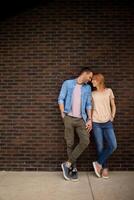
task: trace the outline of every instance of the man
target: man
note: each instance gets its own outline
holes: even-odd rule
[[[64,81],[59,95],[58,102],[61,114],[61,116],[64,122],[65,130],[65,139],[67,144],[67,148],[68,160],[65,162],[61,164],[62,169],[63,171],[63,175],[66,180],[70,180],[77,181],[78,179],[78,174],[76,166],[76,161],[88,145],[89,143],[89,133],[92,128],[91,115],[91,87],[87,84],[92,78],[93,74],[88,67],[84,67],[81,71],[79,75],[76,79],[68,80]],[[74,130],[76,130],[76,132],[79,138],[79,142],[77,146],[74,148]]]

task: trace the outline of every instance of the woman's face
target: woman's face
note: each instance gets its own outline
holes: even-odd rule
[[[93,76],[92,82],[93,86],[93,87],[97,87],[99,83]]]

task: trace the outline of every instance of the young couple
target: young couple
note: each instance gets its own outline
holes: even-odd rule
[[[108,178],[108,172],[107,161],[110,156],[117,147],[117,144],[112,122],[113,122],[115,116],[116,110],[113,93],[111,89],[106,87],[104,81],[104,76],[101,74],[93,74],[88,67],[82,69],[79,75],[76,79],[68,80],[64,81],[58,98],[58,102],[62,118],[64,123],[65,129],[65,138],[67,146],[67,153],[68,157],[66,161],[61,164],[62,169],[64,178],[67,180],[78,181],[78,172],[76,166],[76,162],[79,157],[89,144],[89,134],[92,128],[93,130],[93,134],[95,139],[98,155],[97,161],[93,162],[93,166],[95,173],[97,177],[101,177]],[[74,132],[75,130],[79,138],[79,143],[74,147]],[[92,81],[95,90],[91,93],[91,87],[87,83]]]

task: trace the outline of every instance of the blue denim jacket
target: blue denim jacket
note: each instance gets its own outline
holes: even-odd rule
[[[76,79],[71,79],[73,80],[68,80],[64,81],[64,83],[62,85],[60,93],[58,99],[58,104],[64,104],[64,111],[65,113],[69,113],[71,111],[72,101],[72,97],[73,91],[77,82],[76,83]],[[85,122],[87,121],[87,113],[86,111],[91,109],[91,89],[90,85],[87,84],[83,84],[81,90],[81,115]]]

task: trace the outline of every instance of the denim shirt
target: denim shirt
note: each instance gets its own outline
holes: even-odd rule
[[[60,93],[58,99],[58,104],[64,104],[64,113],[68,113],[71,112],[72,100],[73,91],[77,83],[76,79],[71,79],[73,80],[67,80],[63,82]],[[85,122],[87,121],[87,110],[91,110],[91,89],[90,85],[86,84],[83,84],[81,88],[81,115]]]

